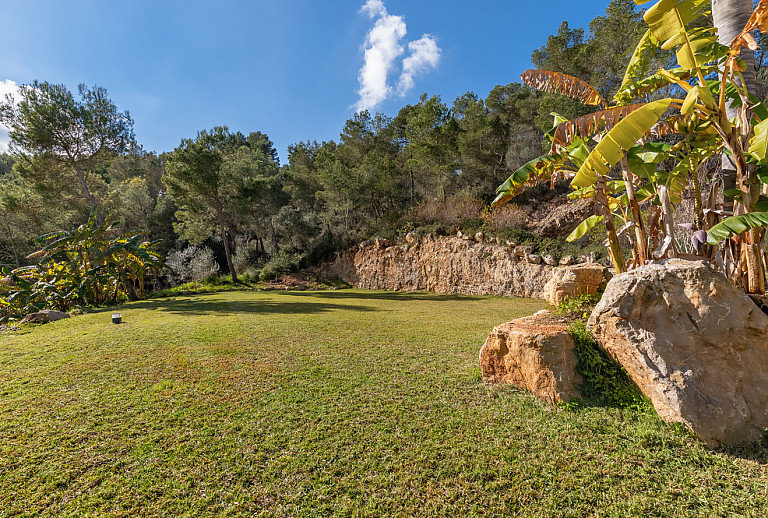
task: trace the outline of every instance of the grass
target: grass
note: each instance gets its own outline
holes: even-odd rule
[[[648,407],[549,406],[511,387],[487,388],[481,384],[477,354],[489,330],[498,323],[539,310],[543,303],[529,300],[343,290],[324,292],[232,292],[158,299],[122,306],[124,325],[111,325],[107,310],[0,337],[0,516],[763,516],[768,508],[768,454],[761,443],[717,452],[708,451],[681,427],[663,425]]]

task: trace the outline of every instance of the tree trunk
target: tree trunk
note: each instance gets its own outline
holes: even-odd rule
[[[712,0],[712,13],[714,24],[718,31],[718,41],[722,44],[729,46],[733,39],[743,30],[751,15],[753,7],[752,0]],[[736,189],[736,167],[731,158],[724,154],[721,158],[721,165],[724,190]],[[747,87],[750,92],[755,92],[754,53],[745,47],[741,52],[740,57],[745,61],[746,69],[742,74]],[[733,199],[725,196],[724,210],[733,212]],[[729,106],[726,111],[728,119],[736,116],[737,109]]]
[[[223,240],[226,258],[232,281],[236,283],[239,282],[237,276],[232,259],[230,245],[226,230],[224,225],[220,223],[221,236]]]
[[[737,187],[743,192],[743,212],[748,213],[753,211],[753,205],[759,197],[760,188],[754,171],[750,169],[744,160],[742,136],[734,133],[727,144],[734,153],[732,159],[723,155],[723,180],[725,189]],[[718,40],[727,46],[741,32],[751,16],[753,5],[752,0],[713,0],[712,5],[713,21],[718,30]],[[761,294],[765,292],[765,273],[763,261],[762,241],[763,233],[761,229],[752,229],[743,234],[740,243],[746,264],[748,292]],[[743,48],[740,55],[746,65],[746,70],[742,72],[744,86],[750,94],[755,90],[754,54],[747,48]],[[728,106],[726,113],[729,118],[737,115],[737,109]],[[733,200],[728,203],[733,208]],[[744,133],[749,128],[742,128]],[[733,210],[734,214],[741,211]]]
[[[77,164],[74,160],[71,160],[71,164],[75,171],[77,175],[82,191],[88,202],[92,212],[96,207],[96,203],[95,199],[89,189],[86,180],[85,175],[81,168]],[[97,226],[102,224],[103,220],[97,212],[96,217]]]
[[[3,210],[3,216],[8,235],[14,255],[16,265],[17,269],[21,267],[20,260],[17,249],[15,245],[15,240],[7,217],[7,213]]]
[[[634,184],[634,176],[629,168],[628,161],[625,154],[621,161],[622,169],[632,220],[634,224],[634,231],[637,244],[636,245],[640,266],[644,265],[646,261],[650,259],[648,251],[648,241],[645,227],[635,193]]]
[[[273,247],[274,253],[277,254],[278,250],[278,243],[272,217],[268,214],[268,220],[270,231],[271,239]]]

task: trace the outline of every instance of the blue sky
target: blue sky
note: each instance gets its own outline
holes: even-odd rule
[[[484,98],[495,85],[518,81],[520,73],[531,66],[530,55],[566,19],[571,26],[588,28],[589,20],[604,13],[608,0],[574,2],[563,0],[533,2],[433,0],[414,1],[396,0],[318,1],[302,0],[258,1],[136,0],[121,2],[98,0],[42,0],[19,2],[2,2],[4,44],[0,57],[0,91],[36,80],[65,84],[74,92],[79,83],[104,86],[120,108],[129,110],[134,120],[137,139],[146,149],[161,152],[175,148],[182,138],[193,138],[199,130],[221,125],[246,133],[258,130],[269,134],[284,162],[289,145],[300,141],[337,139],[345,121],[362,106],[394,116],[402,105],[417,102],[420,93],[438,94],[448,103],[469,90]],[[386,91],[381,80],[388,67]],[[361,85],[361,70],[367,81]]]

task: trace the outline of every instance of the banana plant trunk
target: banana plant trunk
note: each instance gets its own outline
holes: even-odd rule
[[[714,24],[718,31],[718,39],[719,43],[729,46],[732,41],[743,30],[751,15],[753,7],[752,0],[712,0],[712,14]],[[721,158],[722,172],[724,190],[731,190],[736,188],[736,166],[732,159],[723,153]],[[745,61],[746,69],[742,74],[746,86],[750,92],[755,92],[754,53],[745,47],[739,56]],[[733,199],[726,197],[724,206],[726,210],[733,211]],[[727,107],[727,117],[731,118],[737,116],[737,108]]]
[[[645,227],[637,200],[634,187],[634,176],[629,167],[626,155],[622,159],[621,163],[623,176],[632,220],[634,224],[634,231],[637,244],[636,247],[640,266],[644,265],[649,258],[647,233]]]
[[[743,195],[743,212],[748,213],[753,211],[753,204],[757,199],[760,189],[754,171],[750,171],[745,161],[741,136],[734,131],[727,144],[733,153],[732,159],[723,154],[722,163],[724,189],[740,188]],[[720,43],[727,45],[741,32],[751,16],[753,5],[752,0],[712,0],[713,21],[718,30],[718,39]],[[746,264],[748,292],[761,294],[765,293],[765,273],[763,259],[763,232],[756,228],[742,234],[741,244]],[[739,55],[746,63],[746,70],[742,71],[743,85],[750,93],[755,91],[754,55],[746,46]],[[728,119],[737,115],[737,109],[729,106],[726,111]],[[734,214],[741,211],[733,210]],[[746,128],[741,130],[746,134]]]
[[[615,228],[614,219],[605,191],[605,185],[602,180],[596,185],[595,192],[595,201],[598,211],[603,217],[603,222],[606,229],[609,250],[616,273],[624,273],[626,269],[624,262],[624,257]]]

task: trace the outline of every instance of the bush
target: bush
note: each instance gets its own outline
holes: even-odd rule
[[[561,258],[568,255],[574,256],[587,255],[594,253],[596,260],[606,256],[606,249],[602,244],[592,243],[586,245],[567,242],[564,237],[558,238],[551,238],[541,237],[521,228],[511,228],[496,233],[500,240],[505,241],[512,241],[520,245],[533,246],[535,253],[541,255],[549,254],[556,258]]]
[[[483,204],[482,200],[467,194],[457,194],[448,197],[445,201],[439,200],[428,200],[421,203],[414,208],[410,219],[419,226],[435,224],[436,223],[452,227],[458,226],[468,220],[479,219]]]
[[[498,232],[505,229],[516,228],[520,228],[524,227],[527,221],[527,216],[525,212],[516,205],[510,203],[499,207],[494,208],[489,206],[484,209],[481,214],[481,218],[484,223],[485,228],[493,232]]]
[[[188,282],[200,281],[216,276],[219,272],[220,268],[214,259],[213,251],[208,247],[189,246],[183,250],[170,253],[166,261],[167,270],[166,274],[169,281],[174,286]]]
[[[267,281],[272,280],[278,277],[298,270],[305,259],[305,255],[285,250],[281,250],[271,258],[261,270],[260,281]]]
[[[575,351],[577,359],[577,369],[582,377],[583,381],[579,390],[586,400],[609,406],[626,407],[642,405],[644,400],[642,395],[631,381],[621,366],[612,361],[600,347],[592,335],[587,329],[584,322],[576,322],[569,327],[569,331],[575,342]]]

